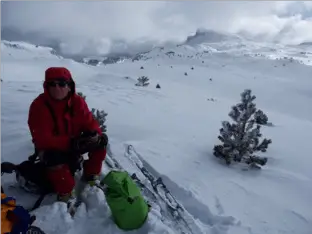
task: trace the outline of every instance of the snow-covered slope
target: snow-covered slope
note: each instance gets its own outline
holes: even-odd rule
[[[142,60],[168,57],[176,59],[185,57],[188,58],[201,58],[206,57],[213,53],[230,55],[231,57],[235,56],[256,57],[261,57],[273,60],[280,60],[284,63],[293,62],[309,65],[312,65],[312,46],[308,43],[296,46],[289,46],[280,44],[264,42],[256,42],[245,39],[235,35],[221,33],[209,30],[197,30],[195,34],[187,38],[185,42],[175,47],[166,47],[156,48],[148,52],[139,54],[134,56],[133,60],[137,60],[144,59]]]
[[[35,59],[46,58],[52,58],[56,56],[61,59],[61,56],[58,56],[56,51],[53,49],[48,47],[44,47],[27,43],[25,42],[12,42],[3,40],[1,43],[1,49],[2,53],[6,54],[14,58],[21,59],[31,58]]]
[[[27,126],[28,109],[31,102],[42,90],[42,84],[45,69],[50,66],[66,66],[71,70],[76,81],[78,90],[86,94],[89,107],[103,109],[108,113],[107,120],[108,133],[113,153],[126,169],[132,172],[137,171],[124,156],[124,144],[133,144],[153,170],[163,176],[165,182],[174,195],[197,220],[205,234],[272,234],[279,233],[310,234],[312,229],[311,198],[312,194],[311,147],[312,131],[311,80],[312,66],[279,60],[271,60],[264,56],[244,56],[244,53],[220,51],[203,43],[196,45],[182,45],[171,48],[157,48],[143,55],[137,60],[127,60],[122,63],[103,66],[91,66],[58,57],[45,50],[15,48],[2,42],[1,47],[1,89],[1,129],[1,161],[20,162],[28,157],[33,150]],[[262,127],[263,135],[273,140],[266,154],[269,160],[261,171],[245,171],[233,166],[227,167],[216,160],[212,153],[213,146],[220,143],[217,138],[222,120],[229,120],[228,113],[231,107],[239,101],[241,92],[249,87],[257,97],[256,103],[268,116],[274,127]],[[109,210],[102,193],[96,189],[88,191],[88,212],[82,208],[74,219],[67,215],[63,204],[47,202],[36,211],[37,217],[36,224],[49,234],[64,233],[122,233],[111,220]],[[147,224],[141,229],[130,233],[178,233],[169,224],[161,222],[160,215],[155,207],[150,214]],[[27,204],[33,197],[23,197],[8,187],[14,178],[4,175],[1,182],[10,195],[16,195],[22,204]],[[150,85],[146,87],[135,87],[136,79],[143,75],[150,77]],[[161,89],[154,88],[159,82]],[[276,51],[269,52],[278,55]]]

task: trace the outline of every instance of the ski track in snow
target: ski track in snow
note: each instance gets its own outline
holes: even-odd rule
[[[30,103],[42,90],[42,82],[45,69],[50,66],[67,66],[72,72],[76,81],[76,88],[87,96],[88,106],[103,109],[108,113],[107,120],[108,132],[113,153],[127,171],[134,173],[138,171],[124,155],[124,144],[132,144],[142,157],[144,164],[154,175],[162,177],[165,184],[174,196],[195,219],[200,228],[207,234],[311,234],[312,226],[311,200],[312,192],[311,151],[312,127],[311,90],[311,67],[288,62],[286,67],[282,66],[283,61],[268,60],[264,58],[236,57],[226,54],[217,54],[197,59],[184,59],[160,55],[146,61],[128,62],[101,67],[94,67],[59,58],[41,50],[39,56],[36,50],[25,51],[6,47],[2,44],[1,85],[1,160],[16,163],[26,159],[33,151],[27,124],[28,110]],[[257,97],[256,105],[267,113],[274,127],[262,127],[263,135],[272,138],[273,142],[266,154],[269,159],[268,164],[260,171],[247,171],[239,166],[226,167],[212,156],[213,145],[218,143],[217,136],[222,120],[229,119],[227,115],[231,106],[239,101],[239,95],[246,88],[251,88]],[[177,233],[170,225],[161,222],[161,215],[157,208],[153,208],[146,223],[141,229],[129,232],[124,232],[118,229],[111,219],[110,212],[102,192],[95,188],[88,188],[85,195],[86,207],[82,204],[73,220],[67,213],[64,204],[54,201],[54,196],[47,197],[40,208],[33,212],[37,217],[35,224],[43,229],[48,234],[62,233],[67,234],[97,233],[102,232],[114,234],[123,233],[143,234]],[[8,195],[15,196],[20,204],[27,206],[32,205],[37,198],[9,187],[15,178],[5,174],[2,178],[2,184]],[[147,88],[135,87],[137,76],[146,75],[152,80]],[[154,89],[157,83],[161,84],[161,89]],[[207,101],[213,97],[216,101]]]
[[[216,223],[223,223],[228,225],[233,223],[233,217],[218,217],[213,215],[208,207],[204,204],[199,201],[195,198],[194,197],[191,192],[184,189],[179,186],[168,177],[164,175],[159,174],[156,170],[141,157],[140,156],[140,160],[144,163],[143,164],[146,169],[157,177],[161,177],[162,178],[164,183],[175,196],[178,200],[183,202],[183,205],[185,209],[193,215],[195,219],[198,219],[204,223],[212,226]]]

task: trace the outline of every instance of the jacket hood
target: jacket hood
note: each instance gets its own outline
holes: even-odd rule
[[[70,96],[72,96],[76,93],[75,84],[75,83],[70,72],[67,68],[63,67],[49,67],[45,72],[45,80],[43,85],[44,91],[45,96],[49,97],[51,100],[51,98],[48,92],[47,86],[47,82],[48,82],[62,78],[60,79],[63,79],[68,80],[70,83],[71,93],[70,91]]]

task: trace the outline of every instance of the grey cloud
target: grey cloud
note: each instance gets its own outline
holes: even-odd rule
[[[35,42],[39,44],[56,44],[61,51],[66,54],[81,54],[132,53],[145,49],[158,44],[175,42],[180,43],[199,28],[203,28],[234,33],[242,33],[246,35],[258,37],[261,35],[264,40],[275,40],[287,43],[299,43],[312,40],[311,26],[312,6],[309,2],[266,2],[257,1],[253,2],[185,1],[172,1],[168,2],[154,1],[138,1],[134,2],[126,1],[49,1],[34,1],[30,2],[20,1],[13,2],[9,1],[1,3],[2,38],[19,38]]]

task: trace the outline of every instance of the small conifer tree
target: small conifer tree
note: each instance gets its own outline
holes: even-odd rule
[[[93,116],[98,122],[103,133],[107,132],[107,126],[105,124],[107,114],[108,115],[104,110],[100,110],[93,108],[91,110]]]
[[[106,120],[106,116],[108,115],[104,110],[100,110],[93,108],[91,108],[91,112],[93,116],[98,122],[103,133],[105,133],[107,130],[107,126],[105,124]],[[85,100],[86,100],[86,96],[81,92],[77,92],[77,94],[83,98]]]
[[[138,81],[139,82],[134,85],[138,86],[143,86],[144,87],[149,85],[148,81],[149,81],[148,77],[146,76],[142,76],[137,79]]]
[[[223,144],[214,146],[214,155],[217,157],[225,160],[226,164],[230,165],[233,161],[238,162],[242,161],[255,167],[260,168],[258,164],[262,166],[267,163],[267,158],[254,155],[256,151],[266,152],[268,145],[273,142],[269,139],[264,138],[261,143],[259,139],[262,135],[260,132],[261,125],[253,126],[256,122],[255,116],[256,110],[256,105],[252,102],[257,98],[253,95],[251,95],[251,90],[245,90],[241,95],[241,103],[238,104],[232,107],[232,109],[228,115],[233,119],[234,123],[230,123],[227,121],[223,121],[218,138]]]

